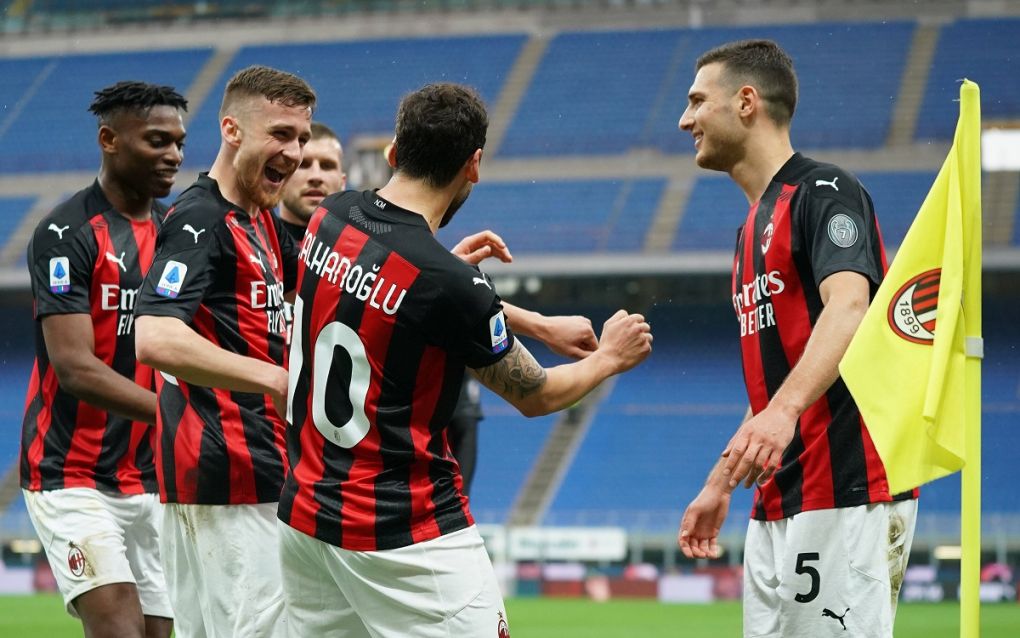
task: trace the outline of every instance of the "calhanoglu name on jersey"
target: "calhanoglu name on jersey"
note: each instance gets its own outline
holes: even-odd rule
[[[362,301],[368,301],[371,307],[381,310],[388,315],[396,314],[408,290],[398,284],[387,282],[385,278],[378,275],[381,267],[374,263],[368,271],[359,264],[353,264],[350,258],[341,255],[311,234],[306,234],[303,240],[299,257],[305,264],[309,271]]]

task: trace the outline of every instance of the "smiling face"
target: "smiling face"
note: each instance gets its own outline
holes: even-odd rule
[[[111,170],[121,184],[135,191],[143,198],[153,197],[158,198],[166,197],[170,193],[183,158],[185,131],[180,110],[167,104],[150,107],[147,113],[126,111],[116,116],[110,125],[105,125],[109,131],[100,131],[101,138],[112,133],[114,152],[108,159]]]
[[[273,208],[280,202],[287,179],[296,171],[302,160],[302,150],[310,138],[311,110],[308,106],[288,106],[260,97],[253,97],[237,117],[240,140],[234,160],[238,188],[243,196],[261,209]]]
[[[701,66],[688,93],[688,104],[679,122],[679,128],[693,135],[696,154],[695,159],[698,166],[708,169],[729,172],[744,155],[745,126],[738,114],[739,100],[737,87],[731,87],[725,76],[725,69],[722,63],[712,63]]]
[[[282,200],[284,210],[301,222],[306,224],[320,203],[326,196],[342,190],[346,187],[346,174],[342,171],[343,150],[338,140],[331,137],[318,137],[311,140],[305,145],[300,165],[284,186]]]

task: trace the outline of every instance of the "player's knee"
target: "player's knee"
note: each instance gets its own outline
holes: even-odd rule
[[[85,638],[147,638],[144,621],[140,618],[135,618],[130,614],[111,614],[101,619],[97,619],[85,624]]]

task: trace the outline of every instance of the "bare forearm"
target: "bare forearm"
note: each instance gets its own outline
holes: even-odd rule
[[[833,301],[827,304],[819,316],[801,358],[793,368],[770,403],[793,416],[798,417],[825,392],[829,389],[839,376],[838,365],[867,310],[867,304],[854,300]]]
[[[180,320],[173,318],[141,316],[136,319],[136,348],[139,360],[157,369],[194,385],[263,394],[280,391],[280,377],[286,375],[279,366],[224,350],[196,333]]]
[[[543,341],[542,321],[543,316],[539,313],[521,308],[504,301],[503,306],[504,313],[510,326],[516,333]]]
[[[540,416],[566,408],[576,403],[615,371],[611,363],[596,354],[580,361],[547,369],[543,369],[522,346],[518,346],[506,356],[513,357],[500,367],[489,367],[474,371],[482,383],[505,398],[527,417]]]
[[[62,388],[80,400],[102,409],[128,418],[134,421],[154,423],[157,409],[156,395],[150,390],[119,374],[94,356],[92,362],[82,362],[68,370],[61,369],[57,374]]]

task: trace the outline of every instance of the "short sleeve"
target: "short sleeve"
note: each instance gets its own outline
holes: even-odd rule
[[[515,337],[506,320],[501,300],[496,293],[489,277],[451,256],[457,262],[456,267],[444,273],[444,282],[441,287],[447,299],[440,298],[440,308],[444,309],[437,330],[441,331],[439,339],[451,352],[462,359],[469,368],[481,368],[494,364],[503,358],[513,344]]]
[[[28,252],[28,263],[35,306],[35,318],[56,314],[87,314],[91,313],[90,292],[96,254],[95,241],[84,215],[73,217],[68,216],[48,217],[41,222],[34,232]]]
[[[837,169],[813,172],[807,184],[808,191],[803,203],[805,244],[816,280],[819,283],[836,272],[848,271],[857,272],[867,277],[876,285],[880,283],[883,275],[880,240],[876,218],[870,197],[854,176]]]
[[[135,310],[136,316],[151,315],[176,317],[189,324],[201,304],[215,277],[215,263],[220,253],[217,227],[222,224],[222,217],[206,203],[199,199],[184,200],[170,211],[158,233],[154,260],[140,291]]]

